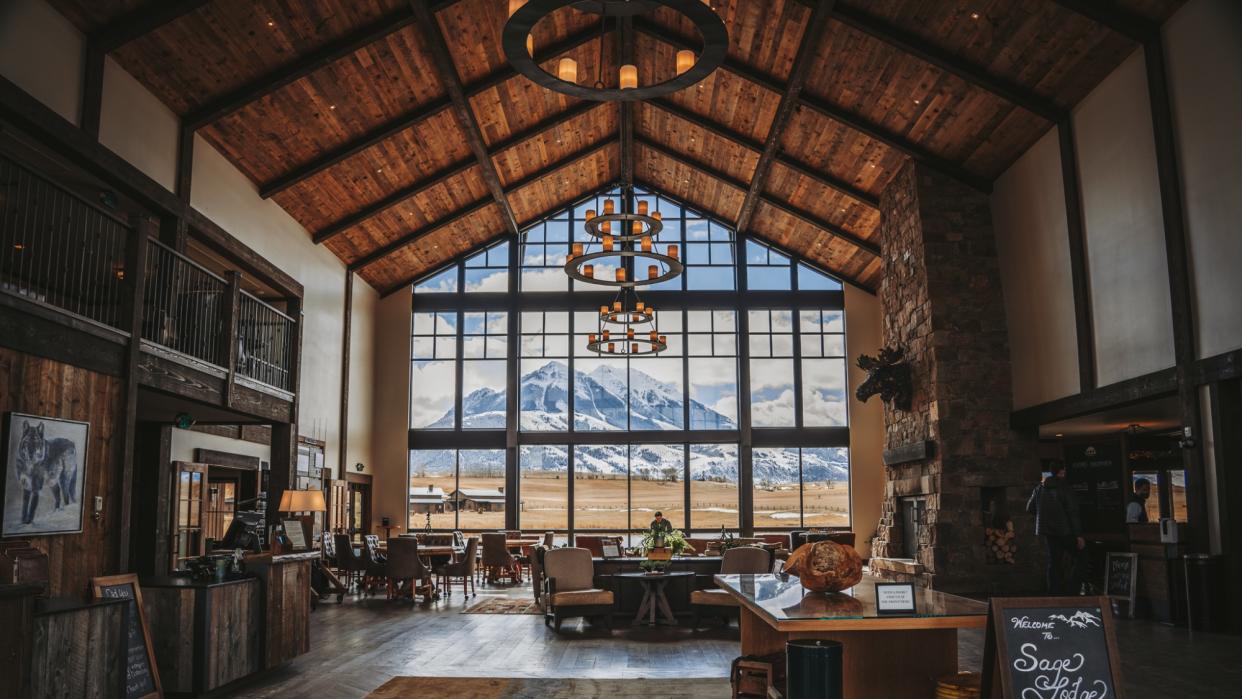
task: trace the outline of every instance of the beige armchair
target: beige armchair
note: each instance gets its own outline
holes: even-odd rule
[[[560,548],[545,551],[543,564],[545,624],[554,625],[558,632],[563,619],[569,617],[582,617],[601,618],[606,626],[611,630],[611,616],[614,606],[614,597],[612,591],[593,588],[593,564],[591,552],[583,548]]]
[[[772,554],[764,548],[745,546],[730,549],[724,552],[721,564],[721,574],[762,574],[771,572],[772,562]],[[699,628],[700,615],[718,616],[722,618],[726,624],[738,606],[737,600],[722,589],[693,590],[690,597],[693,613],[693,628]]]

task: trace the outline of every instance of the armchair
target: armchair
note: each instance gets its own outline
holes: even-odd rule
[[[611,630],[611,616],[614,605],[614,597],[611,591],[594,588],[592,582],[594,570],[591,552],[582,548],[558,548],[544,552],[543,572],[545,576],[544,591],[545,625],[554,625],[556,630],[560,630],[562,619],[569,617],[601,618],[606,626]]]
[[[431,573],[423,563],[418,554],[418,541],[413,537],[392,537],[389,542],[389,552],[387,564],[387,586],[389,598],[404,596],[408,593],[412,600],[420,588],[425,596],[425,601],[430,601],[432,596]],[[414,581],[422,581],[422,586],[416,586]]]
[[[467,591],[468,583],[472,593],[477,597],[477,589],[475,589],[475,577],[477,560],[476,555],[479,539],[471,536],[467,541],[463,557],[459,561],[443,564],[435,569],[436,575],[443,581],[446,594],[451,596],[452,584],[454,579],[459,579],[463,587],[462,596],[471,596]]]
[[[721,574],[762,574],[770,572],[772,565],[772,554],[764,548],[745,546],[730,549],[724,552],[721,564]],[[690,597],[693,613],[693,629],[699,628],[700,615],[722,616],[727,626],[729,618],[738,605],[735,599],[722,589],[692,590]]]

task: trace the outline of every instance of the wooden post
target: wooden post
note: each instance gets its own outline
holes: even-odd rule
[[[155,230],[152,222],[144,217],[133,217],[131,226],[132,230],[128,243],[124,271],[125,283],[128,288],[127,329],[130,334],[124,372],[124,404],[119,457],[121,461],[118,516],[116,520],[120,529],[118,565],[120,570],[128,570],[130,550],[130,524],[131,520],[138,393],[138,363],[140,358],[146,278],[146,266],[148,243]]]
[[[337,478],[344,478],[348,468],[348,441],[351,343],[352,331],[352,313],[354,273],[347,270],[345,276],[342,349],[340,410],[339,421],[339,448]]]
[[[301,297],[291,297],[286,301],[286,313],[293,318],[296,325],[294,342],[289,360],[290,386],[295,393],[289,423],[273,423],[271,434],[271,458],[267,494],[267,524],[276,524],[280,520],[278,509],[280,498],[285,490],[296,487],[295,475],[297,459],[298,417],[301,394],[299,383],[303,325],[302,302]]]

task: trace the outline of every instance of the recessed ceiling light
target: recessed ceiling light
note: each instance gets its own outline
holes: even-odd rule
[[[919,99],[914,99],[914,103],[917,105],[921,103]]]
[[[272,27],[276,26],[275,25],[274,21],[270,21],[270,19],[267,23],[267,26]]]
[[[1057,433],[1056,432],[1055,437],[1059,438],[1063,437],[1063,434],[1061,433]]]
[[[876,164],[874,163],[869,163],[869,167],[872,168],[876,168]]]
[[[972,19],[977,20],[980,18],[980,14],[977,12],[972,12],[970,16],[971,18]]]
[[[381,168],[377,168],[375,172],[377,173],[381,173],[383,169],[382,166]]]
[[[330,105],[329,109],[331,110],[335,110],[336,108],[336,106],[334,105]]]

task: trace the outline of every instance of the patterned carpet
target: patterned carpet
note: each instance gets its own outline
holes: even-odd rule
[[[368,699],[396,699],[410,697],[452,696],[456,699],[567,699],[615,697],[642,697],[646,699],[714,699],[731,696],[729,680],[716,678],[678,679],[543,679],[395,677],[368,695]]]
[[[470,607],[461,611],[465,614],[542,615],[543,611],[534,600],[528,597],[524,598],[495,597],[481,600]]]

